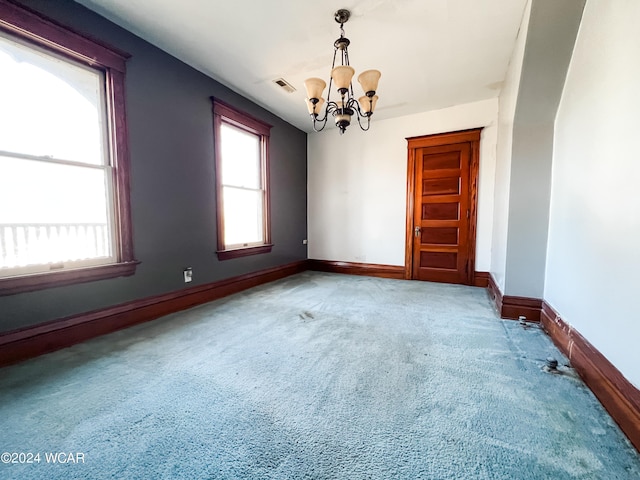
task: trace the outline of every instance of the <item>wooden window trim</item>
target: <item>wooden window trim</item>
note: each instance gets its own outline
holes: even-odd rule
[[[230,105],[211,96],[213,117],[216,193],[217,246],[216,254],[219,260],[227,260],[247,256],[268,253],[272,250],[270,216],[269,140],[271,125],[237,109]],[[263,200],[263,211],[264,243],[259,245],[252,245],[245,247],[229,249],[225,248],[224,236],[224,210],[222,190],[222,179],[220,173],[222,169],[221,145],[218,140],[222,122],[230,124],[236,127],[261,137],[261,170],[264,195]]]
[[[116,263],[59,271],[0,278],[0,295],[5,295],[65,285],[130,275],[134,274],[138,263],[134,258],[129,187],[129,158],[125,102],[125,82],[126,62],[130,55],[69,28],[35,11],[9,0],[0,0],[0,30],[57,54],[104,72],[107,109],[108,138],[110,153],[110,163],[114,172],[114,227],[116,231]]]

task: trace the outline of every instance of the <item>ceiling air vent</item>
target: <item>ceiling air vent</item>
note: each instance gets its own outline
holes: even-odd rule
[[[289,93],[296,91],[296,89],[290,84],[282,78],[278,78],[278,79],[273,80],[273,82],[284,90]]]

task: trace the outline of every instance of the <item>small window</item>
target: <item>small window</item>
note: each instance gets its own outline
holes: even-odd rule
[[[270,126],[217,100],[213,100],[217,199],[218,257],[222,260],[243,256],[271,252],[269,215],[268,155]]]
[[[127,180],[126,133],[124,129],[124,66],[126,55],[107,48],[17,6],[0,0],[2,8],[0,35],[0,181],[0,295],[46,287],[132,274],[136,268],[132,253]]]

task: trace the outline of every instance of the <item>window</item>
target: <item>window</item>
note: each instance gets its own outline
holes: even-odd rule
[[[127,147],[124,116],[124,74],[127,55],[99,44],[12,3],[0,0],[0,117],[0,295],[104,278],[134,274],[136,263],[133,259],[129,208]]]
[[[214,132],[216,166],[218,259],[223,260],[243,256],[270,252],[272,247],[270,242],[268,164],[269,140],[270,126],[213,98]]]

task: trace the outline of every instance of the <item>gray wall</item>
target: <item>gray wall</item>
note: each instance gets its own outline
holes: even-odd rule
[[[306,259],[307,251],[301,240],[306,239],[306,185],[307,169],[305,133],[164,52],[78,4],[68,0],[22,2],[66,25],[132,54],[127,66],[127,112],[131,166],[131,198],[135,256],[141,262],[134,276],[86,283],[0,297],[0,331],[6,331],[146,297]],[[270,140],[271,207],[273,251],[268,254],[240,258],[221,262],[217,260],[212,122],[210,96],[215,96],[273,125]],[[188,265],[194,268],[194,283],[184,285],[181,271]]]

